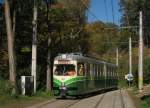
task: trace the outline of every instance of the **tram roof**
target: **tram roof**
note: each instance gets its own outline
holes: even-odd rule
[[[79,53],[68,53],[66,54],[60,54],[54,58],[56,59],[54,60],[73,60],[82,61],[91,62],[95,63],[93,62],[98,63],[105,64],[113,66],[117,66],[114,64],[110,63],[96,59],[96,58],[85,56],[83,54]]]

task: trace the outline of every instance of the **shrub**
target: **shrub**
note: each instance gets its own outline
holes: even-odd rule
[[[12,91],[12,87],[9,81],[5,80],[0,80],[0,95],[4,95],[5,94],[10,95]]]

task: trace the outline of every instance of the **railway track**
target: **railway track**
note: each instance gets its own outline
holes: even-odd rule
[[[115,94],[113,98],[113,103],[112,108],[115,108],[115,104],[117,101],[116,102],[117,98],[116,99],[117,92],[115,92]]]
[[[82,100],[77,100],[77,101],[65,107],[66,108],[70,108],[74,105],[81,101]]]
[[[125,108],[125,104],[123,96],[121,89],[118,91],[120,92],[120,96],[122,107],[123,108]]]
[[[73,99],[69,100],[71,99],[56,99],[55,101],[49,102],[40,106],[36,107],[37,108],[47,108],[51,107],[56,108],[71,108],[71,106],[72,106],[79,102],[81,99],[77,100]]]
[[[132,103],[129,98],[127,92],[123,90],[117,90],[115,91],[108,92],[101,94],[99,94],[92,96],[80,99],[57,99],[50,101],[38,106],[30,107],[28,108],[136,108],[130,103]]]
[[[101,96],[98,102],[97,103],[94,108],[98,108],[98,107],[102,101],[106,94],[107,93],[103,94],[102,98]]]

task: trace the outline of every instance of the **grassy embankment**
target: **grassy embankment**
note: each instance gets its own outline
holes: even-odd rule
[[[31,96],[24,96],[17,94],[19,95],[11,95],[11,91],[12,91],[11,87],[7,81],[1,80],[0,81],[0,108],[23,108],[27,106],[35,104],[41,102],[48,100],[52,98],[53,98],[53,97],[52,93],[48,92],[39,91],[35,94],[34,94]]]
[[[136,88],[131,88],[133,89],[129,90],[129,93],[131,97],[134,102],[136,107],[139,108],[150,108],[150,95],[145,96],[140,94],[139,93],[138,89]]]
[[[20,95],[16,96],[12,96],[7,94],[0,95],[0,108],[24,108],[26,106],[32,105],[37,103],[45,101],[51,99],[53,96],[48,92],[37,92],[37,93],[31,96],[24,96]]]

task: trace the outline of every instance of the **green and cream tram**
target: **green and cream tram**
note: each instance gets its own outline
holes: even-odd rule
[[[108,63],[103,61],[101,61],[88,57],[84,56],[81,54],[76,54],[70,53],[72,54],[62,54],[58,56],[54,59],[53,76],[53,85],[54,95],[59,96],[78,96],[101,90],[109,89],[113,88],[117,88],[117,73],[116,68],[117,68],[115,64]]]

